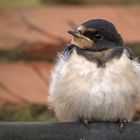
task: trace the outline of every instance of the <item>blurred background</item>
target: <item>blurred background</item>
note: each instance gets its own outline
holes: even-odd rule
[[[52,111],[49,110],[47,106],[47,99],[50,77],[50,73],[55,61],[57,53],[65,48],[70,41],[71,37],[67,32],[69,30],[76,27],[87,20],[95,18],[103,18],[108,20],[115,24],[115,25],[124,39],[126,45],[132,49],[137,57],[140,56],[140,0],[101,0],[103,1],[95,0],[0,0],[0,121],[51,121],[56,120]],[[134,121],[139,120],[140,112],[140,106],[139,103],[136,107],[137,112]]]

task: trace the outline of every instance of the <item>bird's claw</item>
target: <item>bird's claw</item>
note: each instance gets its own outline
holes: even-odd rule
[[[83,122],[87,127],[89,125],[88,120],[84,120]]]
[[[88,126],[89,124],[88,120],[81,120],[81,121],[84,125]]]
[[[123,133],[124,131],[124,124],[128,123],[129,122],[125,119],[121,119],[119,120],[120,128],[120,132]]]

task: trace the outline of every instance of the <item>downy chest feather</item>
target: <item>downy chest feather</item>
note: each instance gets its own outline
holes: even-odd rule
[[[116,102],[119,104],[124,104],[124,100],[128,99],[132,99],[131,96],[134,97],[136,93],[137,83],[137,77],[134,71],[134,68],[130,61],[124,53],[120,59],[115,59],[110,62],[106,63],[106,67],[97,68],[96,64],[92,62],[88,61],[83,57],[78,55],[77,55],[75,51],[71,57],[71,60],[66,64],[63,70],[63,74],[60,80],[59,79],[58,88],[59,96],[63,95],[63,98],[70,100],[76,100],[80,99],[81,102],[87,100],[87,102],[91,102],[90,100],[97,99],[93,101],[95,105],[101,105],[105,99],[108,105],[111,102]],[[59,88],[60,87],[65,87],[63,88]],[[70,98],[75,98],[73,99]]]
[[[106,64],[106,67],[102,67],[98,68],[95,63],[93,63],[78,55],[74,52],[69,61],[64,66],[61,70],[62,71],[61,76],[56,83],[54,92],[51,94],[51,98],[53,101],[55,107],[61,110],[58,114],[61,116],[61,112],[66,112],[72,114],[77,117],[82,116],[85,118],[90,118],[94,117],[95,118],[107,120],[112,119],[117,119],[118,117],[127,118],[127,116],[132,116],[133,112],[134,103],[134,99],[138,91],[139,83],[137,79],[137,75],[135,71],[135,67],[132,62],[128,59],[126,54],[123,54],[120,59],[114,59]]]
[[[108,85],[108,87],[112,85],[120,86],[123,85],[133,85],[133,87],[136,80],[137,82],[137,76],[135,72],[135,68],[131,61],[131,60],[128,59],[126,54],[123,54],[121,58],[119,59],[114,59],[106,63],[106,67],[97,67],[96,63],[88,61],[83,57],[76,54],[76,52],[74,52],[69,62],[65,65],[63,69],[63,73],[62,77],[60,81],[63,81],[68,83],[66,84],[71,84],[74,86],[78,86],[81,88],[87,85],[92,89],[95,85],[101,86],[103,84]]]

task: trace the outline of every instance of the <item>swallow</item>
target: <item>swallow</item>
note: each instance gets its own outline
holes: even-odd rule
[[[114,122],[120,120],[120,122],[124,120],[131,121],[133,116],[135,112],[135,106],[136,102],[140,101],[140,65],[137,60],[136,61],[130,52],[124,44],[124,42],[121,36],[118,32],[114,25],[110,22],[106,20],[102,19],[93,19],[85,22],[76,29],[67,32],[72,35],[72,39],[70,45],[62,52],[58,56],[56,64],[52,72],[52,79],[50,85],[50,93],[48,99],[50,106],[54,111],[59,121],[66,122],[80,122],[81,120],[86,122],[99,121],[110,121]]]

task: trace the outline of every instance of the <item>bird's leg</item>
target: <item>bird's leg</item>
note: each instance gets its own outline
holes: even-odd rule
[[[88,120],[83,120],[83,122],[87,127],[89,124]]]
[[[84,119],[86,120],[80,120],[80,122],[87,126],[89,125],[89,124],[88,120]]]
[[[120,129],[121,133],[125,132],[124,131],[124,124],[128,123],[129,122],[125,119],[119,119]]]
[[[80,122],[87,126],[89,125],[89,123],[87,119],[84,119],[80,117]]]

